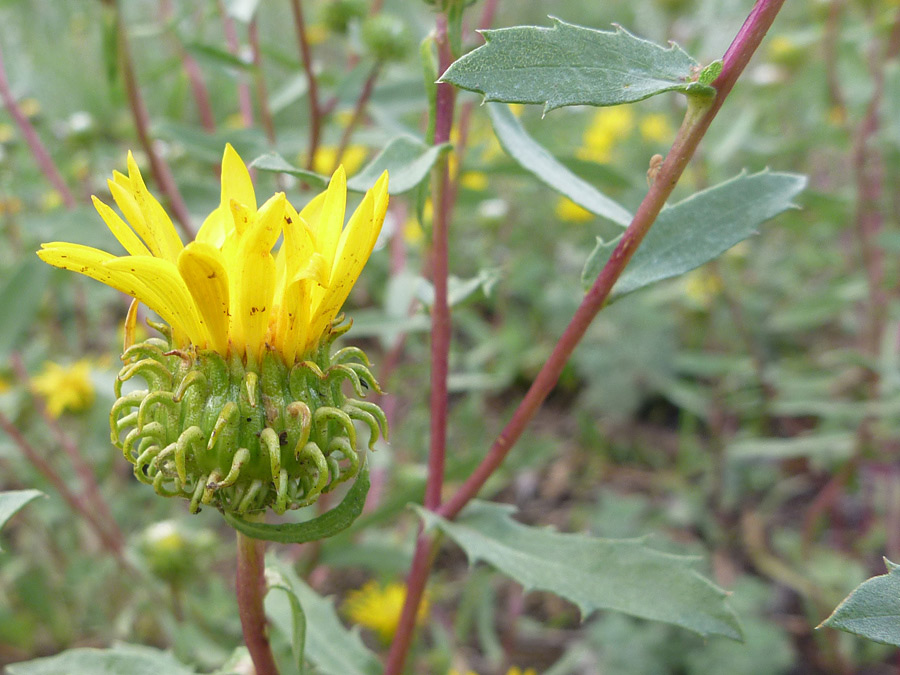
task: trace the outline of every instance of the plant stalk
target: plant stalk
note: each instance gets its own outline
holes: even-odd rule
[[[301,0],[292,0],[291,4],[297,37],[304,69],[306,73],[308,82],[309,120],[309,143],[306,169],[312,170],[320,138],[321,128],[321,117],[322,113],[318,97],[318,85],[313,66],[312,57],[307,35]]]
[[[615,250],[590,289],[546,362],[507,425],[495,441],[482,462],[451,498],[436,510],[445,518],[454,518],[477,493],[505,458],[556,383],[565,364],[596,315],[603,307],[614,285],[666,202],[703,136],[786,0],[758,0],[724,56],[722,71],[712,84],[717,93],[712,100],[704,102],[691,99],[687,114],[673,145],[658,174]],[[427,553],[433,544],[433,537],[419,535],[407,583],[407,594],[396,636],[386,663],[385,675],[400,675],[411,642],[415,620],[432,560]]]
[[[265,542],[248,537],[237,531],[237,557],[236,594],[244,639],[254,665],[256,675],[278,675],[278,669],[273,656],[267,632],[267,622],[264,609],[264,600],[266,589],[264,573],[265,569],[264,560]]]

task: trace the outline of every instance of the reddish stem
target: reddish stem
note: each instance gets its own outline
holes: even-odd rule
[[[177,187],[169,166],[156,150],[149,132],[150,125],[149,114],[139,88],[128,43],[126,29],[120,14],[116,15],[120,64],[127,95],[139,141],[150,162],[152,172],[157,183],[165,196],[176,219],[189,239],[194,239],[194,234],[188,209]]]
[[[98,516],[97,520],[107,531],[111,540],[116,541],[116,550],[121,550],[124,546],[124,538],[113,516],[110,508],[103,496],[93,470],[77,446],[63,431],[58,421],[50,415],[43,400],[39,395],[35,394],[35,403],[39,413],[47,426],[51,431],[70,461],[84,487],[92,505]],[[11,356],[10,361],[14,371],[19,379],[23,382],[28,382],[30,378],[20,355],[15,351]]]
[[[184,47],[173,29],[173,38],[193,95],[202,126],[207,133],[215,133],[216,127],[208,90],[203,79],[202,72],[197,62]],[[161,0],[161,14],[165,22],[170,21],[172,12],[171,0]]]
[[[351,119],[343,131],[336,154],[334,165],[332,168],[332,173],[340,165],[353,133],[362,120],[364,115],[366,106],[373,92],[375,83],[381,70],[381,63],[376,63],[373,67],[365,82],[354,107]]]
[[[321,110],[318,98],[318,85],[316,76],[314,72],[312,57],[307,35],[301,0],[291,0],[291,4],[298,41],[304,68],[307,76],[308,84],[309,118],[309,143],[306,169],[312,170],[320,138],[321,124]]]
[[[245,642],[253,662],[256,675],[278,675],[278,669],[273,656],[266,629],[267,622],[264,607],[264,600],[266,589],[264,573],[265,569],[264,562],[265,542],[247,537],[237,531],[237,556],[236,593],[241,623]]]
[[[443,484],[446,448],[446,434],[448,411],[448,391],[447,387],[451,324],[448,300],[448,287],[449,217],[452,208],[448,157],[444,155],[435,168],[433,178],[434,219],[431,258],[432,281],[434,288],[434,300],[432,308],[431,353],[431,388],[430,399],[431,421],[428,472],[424,502],[426,508],[435,509],[440,503]],[[455,91],[448,83],[437,84],[434,144],[439,145],[449,141],[453,122]],[[447,33],[447,20],[445,15],[439,14],[436,23],[436,41],[439,58],[439,71],[442,75],[453,60]]]
[[[453,518],[474,497],[490,476],[499,466],[543,401],[555,385],[565,363],[595,316],[603,306],[613,286],[661,210],[704,134],[783,5],[785,0],[758,0],[724,57],[722,71],[713,84],[718,94],[708,106],[689,112],[661,169],[617,247],[580,305],[568,326],[510,421],[493,444],[486,457],[450,500],[436,510],[442,517]],[[407,580],[407,595],[394,641],[386,663],[385,675],[400,675],[412,638],[416,616],[430,568],[431,557],[425,554],[434,542],[431,537],[420,534]]]
[[[4,414],[0,411],[0,426],[10,437],[26,459],[30,463],[42,474],[60,495],[66,503],[88,523],[106,549],[116,557],[122,565],[131,569],[125,558],[121,543],[113,538],[103,525],[100,518],[81,497],[70,489],[66,482],[49,462],[33,447],[19,430]]]
[[[217,5],[222,19],[223,29],[228,50],[235,58],[240,58],[240,44],[233,19],[228,13],[223,0],[218,0]],[[241,117],[245,127],[249,128],[253,126],[253,104],[249,86],[244,80],[243,74],[238,74],[238,88],[239,106]]]
[[[7,78],[2,51],[0,49],[0,98],[25,140],[38,166],[52,185],[60,195],[66,207],[71,209],[77,207],[77,201],[65,182],[49,154],[26,115],[22,111],[14,97]]]
[[[251,49],[253,63],[256,71],[255,76],[256,94],[259,106],[262,126],[270,143],[273,147],[276,143],[276,136],[272,114],[269,106],[268,95],[262,64],[258,33],[258,25],[255,16],[248,28],[248,39]]]
[[[737,79],[749,61],[785,0],[759,0],[724,56],[722,71],[713,84],[717,92],[716,98],[695,117],[689,112],[660,171],[619,243],[587,294],[546,362],[507,425],[499,435],[485,458],[449,501],[440,507],[438,513],[452,519],[474,497],[490,476],[499,466],[543,401],[553,388],[568,358],[607,299],[614,285],[663,207],[699,143]]]

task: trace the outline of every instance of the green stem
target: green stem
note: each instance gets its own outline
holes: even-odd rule
[[[237,560],[236,593],[244,639],[254,665],[256,675],[278,675],[278,669],[272,653],[266,629],[267,625],[263,602],[266,590],[264,575],[265,566],[264,562],[265,542],[251,538],[237,532]]]

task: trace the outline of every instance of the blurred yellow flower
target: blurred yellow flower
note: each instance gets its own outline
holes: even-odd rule
[[[10,197],[5,199],[0,198],[0,214],[15,215],[22,211],[23,207],[23,203],[21,199],[17,197]]]
[[[19,101],[19,106],[20,110],[25,116],[31,118],[41,113],[41,105],[35,98],[27,98]]]
[[[612,159],[612,151],[615,145],[629,136],[634,126],[634,115],[630,108],[625,106],[616,106],[607,108],[601,108],[596,112],[583,136],[583,146],[576,151],[576,156],[580,159],[604,164]]]
[[[95,391],[90,378],[91,367],[89,360],[83,359],[73,364],[65,366],[51,361],[46,362],[41,373],[30,380],[33,391],[45,399],[47,410],[52,417],[57,418],[67,410],[75,412],[81,411],[90,407],[94,401]]]
[[[368,152],[364,146],[358,145],[349,145],[346,149],[341,159],[341,163],[348,175],[353,175],[363,164],[366,159]],[[312,170],[318,173],[329,175],[333,170],[337,157],[338,148],[334,146],[323,146],[318,148],[313,165]]]
[[[475,191],[482,191],[486,190],[489,184],[489,180],[486,174],[480,171],[465,171],[460,178],[460,184],[467,189]]]
[[[125,219],[95,197],[94,206],[129,255],[117,256],[95,248],[63,242],[44,243],[38,254],[48,264],[82,273],[126,293],[156,312],[171,326],[174,346],[213,350],[225,356],[235,353],[246,359],[259,358],[265,350],[275,350],[289,366],[318,348],[370,256],[385,216],[388,201],[386,172],[369,191],[344,226],[346,206],[346,174],[340,166],[326,189],[298,212],[280,192],[259,207],[247,167],[229,144],[222,158],[221,203],[205,220],[194,241],[185,246],[162,205],[149,193],[133,156],[129,152],[127,176],[116,171],[108,186]],[[280,239],[285,243],[276,250],[272,250]]]
[[[42,211],[51,211],[63,206],[62,198],[58,191],[54,190],[49,190],[44,192],[40,201]]]
[[[703,268],[698,268],[688,274],[684,277],[684,292],[686,297],[693,302],[701,307],[708,308],[712,302],[721,292],[723,288],[720,277]]]
[[[655,113],[644,116],[639,123],[639,131],[641,136],[645,141],[653,143],[661,143],[671,141],[674,135],[674,130],[667,115],[660,113]]]
[[[390,583],[384,586],[371,579],[360,589],[350,592],[343,604],[343,608],[349,618],[355,623],[374,631],[384,643],[389,643],[397,629],[406,595],[406,585],[401,583]],[[429,603],[427,593],[420,605],[417,620],[420,624],[427,615]]]
[[[555,213],[558,219],[568,222],[579,223],[589,222],[594,219],[595,215],[586,209],[564,196],[560,196],[557,201],[555,209]]]
[[[11,389],[11,382],[4,376],[0,375],[0,394],[7,392]]]
[[[306,25],[306,37],[308,42],[312,47],[323,43],[329,39],[329,32],[327,26],[322,23],[314,23]]]
[[[12,126],[4,123],[5,124],[0,124],[0,143],[6,143],[10,141],[14,138],[15,134],[14,130]]]

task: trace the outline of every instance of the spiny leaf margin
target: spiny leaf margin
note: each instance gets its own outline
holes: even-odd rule
[[[707,96],[716,94],[711,86],[694,81],[700,64],[674,43],[667,48],[635,36],[619,25],[614,25],[616,31],[604,31],[571,24],[552,16],[553,27],[521,26],[481,31],[486,43],[452,63],[439,81],[483,94],[486,102],[543,104],[545,113],[561,107],[576,105],[609,106],[635,102],[669,91]]]

